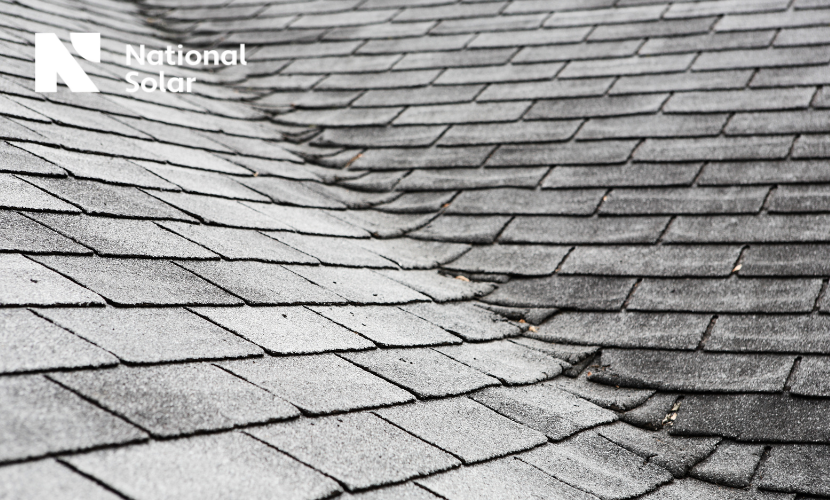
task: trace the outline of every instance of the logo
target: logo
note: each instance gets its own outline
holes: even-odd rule
[[[57,77],[60,76],[63,81],[72,92],[100,92],[96,86],[55,33],[35,33],[35,92],[57,92]],[[100,63],[100,33],[70,33],[70,41],[76,52],[87,61]]]
[[[127,71],[123,78],[130,86],[126,88],[126,92],[133,93],[140,90],[146,93],[159,92],[192,92],[192,84],[196,81],[195,77],[181,77],[164,73],[164,68],[170,67],[177,74],[176,67],[192,67],[198,71],[208,66],[217,66],[248,65],[245,56],[245,45],[241,44],[238,50],[203,50],[184,50],[182,44],[175,49],[170,45],[163,49],[146,49],[142,43],[137,50],[132,45],[125,45],[125,66],[130,70],[134,63],[142,71]],[[71,92],[100,92],[96,86],[67,48],[55,33],[35,33],[35,91],[48,93],[57,91],[57,80],[59,75]],[[70,40],[73,48],[85,60],[95,63],[101,63],[101,44],[100,33],[70,33]],[[154,66],[159,67],[158,76],[148,75]],[[113,64],[109,69],[122,65]]]

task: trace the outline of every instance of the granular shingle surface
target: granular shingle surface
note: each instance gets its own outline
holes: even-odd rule
[[[123,498],[452,499],[809,499],[829,497],[830,438],[824,421],[830,399],[830,293],[830,125],[830,4],[825,0],[324,0],[277,2],[268,0],[0,0],[0,393],[0,498]],[[68,73],[50,74],[37,33],[57,36],[79,78],[87,75],[100,92],[77,92]],[[100,58],[79,46],[77,33],[100,34]],[[146,86],[133,92],[124,77],[133,69]],[[56,92],[38,92],[44,76],[57,78]],[[191,89],[172,91],[176,77],[192,78]],[[144,91],[164,71],[165,91]]]

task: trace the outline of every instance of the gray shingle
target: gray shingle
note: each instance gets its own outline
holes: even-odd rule
[[[549,277],[525,279],[515,279],[501,286],[495,291],[481,300],[485,302],[510,306],[555,307],[601,310],[615,310],[620,308],[635,283],[635,279],[582,276],[565,276],[556,275]]]
[[[730,392],[776,392],[782,390],[795,360],[793,356],[764,355],[760,354],[721,354],[697,352],[604,349],[598,364],[602,367],[595,370],[588,378],[593,381],[615,386],[657,389],[663,391],[687,391],[698,392],[707,391]]]
[[[793,111],[758,113],[739,113],[733,116],[726,128],[725,133],[731,135],[778,134],[816,132],[829,132],[830,128],[827,123],[830,118],[830,112],[824,111],[809,111]]]
[[[240,495],[250,499],[267,499],[276,495],[286,498],[309,500],[323,499],[338,493],[340,489],[335,481],[277,451],[265,444],[236,432],[171,441],[155,441],[145,445],[107,450],[72,457],[67,460],[73,467],[131,497],[140,500],[160,499],[167,500],[215,500]]]
[[[393,267],[392,262],[362,247],[355,240],[336,237],[305,235],[286,232],[268,232],[268,236],[288,246],[313,257],[324,264],[331,265],[357,267],[384,268]]]
[[[666,20],[608,25],[601,25],[592,31],[588,40],[620,40],[647,37],[651,40],[663,36],[676,37],[701,33],[707,33],[717,19],[710,17],[703,17],[694,19],[682,19]]]
[[[577,246],[569,255],[561,267],[561,274],[580,274],[646,276],[728,276],[740,255],[741,247],[735,246],[673,246],[666,245],[653,247],[633,246]]]
[[[130,220],[73,215],[37,214],[32,217],[39,222],[93,249],[98,255],[113,257],[134,257],[215,259],[217,255],[201,246],[184,239],[173,233],[161,228],[150,221]]]
[[[434,220],[425,226],[409,234],[412,238],[431,240],[470,243],[492,243],[501,232],[511,218],[507,216],[444,215]]]
[[[559,246],[533,245],[491,245],[474,247],[459,258],[443,266],[448,269],[477,273],[497,273],[534,276],[552,274],[569,251],[569,247]]]
[[[420,349],[391,349],[375,350],[356,353],[344,353],[339,355],[387,380],[412,392],[420,398],[443,397],[467,393],[488,386],[499,385],[499,381],[473,368],[469,367],[431,349],[422,348]]]
[[[672,477],[667,471],[591,431],[586,431],[564,441],[535,449],[522,455],[520,459],[573,486],[593,494],[605,500],[623,499],[642,494],[654,489],[659,485],[670,481]]]
[[[692,466],[713,452],[721,438],[680,438],[644,430],[638,428],[622,422],[618,422],[611,425],[598,428],[597,433],[615,443],[666,469],[676,478],[683,478]]]
[[[544,26],[550,27],[624,23],[654,20],[659,19],[665,10],[665,6],[661,5],[598,9],[557,12],[546,21]]]
[[[830,365],[827,358],[821,357],[803,357],[800,362],[791,385],[790,391],[792,394],[804,396],[825,397],[830,395],[830,384],[828,384],[828,373],[830,373]]]
[[[698,180],[698,185],[770,184],[775,183],[824,182],[830,181],[830,169],[824,161],[790,161],[783,162],[767,162],[763,161],[745,162],[713,162],[706,164]]]
[[[526,30],[478,34],[467,46],[473,48],[509,47],[543,45],[577,42],[582,41],[590,31],[592,27],[573,27],[548,30]],[[512,3],[508,6],[508,10],[514,5],[521,5]],[[544,11],[548,9],[540,9]]]
[[[469,249],[469,245],[449,243],[424,241],[407,238],[360,240],[360,245],[394,262],[404,269],[429,269],[437,267],[443,263],[451,261],[464,253]]]
[[[741,213],[754,213],[759,211],[769,191],[766,187],[703,187],[699,188],[663,188],[641,189],[615,189],[608,194],[600,208],[600,213],[617,215],[658,214]]]
[[[515,63],[530,63],[552,61],[563,61],[604,58],[630,56],[636,53],[642,43],[641,39],[617,42],[601,42],[539,46],[523,48],[511,61]]]
[[[103,296],[113,303],[121,305],[201,305],[213,304],[218,305],[239,304],[240,300],[168,261],[135,259],[108,259],[89,257],[50,256],[37,256],[37,261],[66,275],[90,288]]]
[[[492,16],[501,11],[504,6],[504,2],[496,2],[485,4],[455,4],[437,7],[420,7],[408,8],[395,18],[395,22],[410,21],[469,18]]]
[[[419,52],[407,54],[394,66],[394,70],[410,70],[415,69],[438,68],[466,67],[477,66],[497,65],[506,63],[517,50],[514,48],[478,49],[464,51],[455,51]]]
[[[640,48],[639,53],[645,55],[677,53],[703,51],[707,52],[712,51],[735,49],[742,49],[763,48],[768,46],[776,34],[774,30],[761,31],[718,33],[707,33],[694,36],[690,36],[659,38],[651,38]],[[700,20],[710,23],[711,18]]]
[[[816,64],[825,64],[830,61],[830,57],[823,46],[815,47],[780,48],[768,49],[752,49],[715,52],[705,52],[698,57],[692,67],[692,71],[705,71],[721,69],[732,69],[753,68],[798,66]],[[715,28],[720,29],[724,24],[723,19]]]
[[[550,382],[550,384],[604,408],[617,411],[627,411],[643,404],[655,394],[655,390],[646,390],[614,387],[590,382],[584,374],[574,378],[568,378],[560,377]]]
[[[99,295],[76,284],[62,276],[18,254],[0,254],[0,304],[7,306],[12,305],[84,305],[103,304],[104,300]]]
[[[473,68],[452,68],[445,70],[433,84],[437,85],[450,85],[480,83],[516,82],[551,80],[565,64],[557,61],[556,63],[543,63],[528,65],[509,64],[494,66],[481,66]]]
[[[678,139],[648,139],[635,151],[633,156],[636,160],[652,162],[710,160],[720,161],[729,160],[782,159],[788,155],[792,142],[792,136],[767,136],[765,137],[729,137]]]
[[[404,38],[397,38],[375,39],[369,40],[362,44],[359,42],[349,42],[351,47],[359,47],[356,53],[365,54],[398,54],[404,52],[414,52],[447,50],[447,51],[463,49],[474,36],[466,33],[452,36],[427,36]],[[443,0],[439,0],[439,3],[443,3]]]
[[[359,336],[301,306],[286,306],[288,307],[194,308],[195,312],[228,329],[240,336],[260,346],[271,354],[302,354],[343,350],[367,349],[374,347],[373,343]]]
[[[497,31],[526,30],[538,28],[547,16],[547,14],[531,14],[529,15],[520,15],[480,18],[442,21],[434,28],[429,32],[433,34],[473,33]]]
[[[758,472],[759,480],[759,486],[764,489],[787,492],[801,492],[809,494],[826,495],[830,492],[830,483],[825,472],[830,463],[830,447],[818,445],[787,445],[772,447],[769,456]]]
[[[735,71],[706,72],[694,73],[676,73],[657,75],[631,76],[625,76],[618,78],[609,92],[611,95],[628,94],[636,94],[648,92],[684,91],[699,90],[734,89],[744,88],[754,73],[749,70]]]
[[[403,346],[407,347],[459,343],[459,339],[440,328],[412,314],[407,313],[396,307],[370,306],[366,307],[344,306],[338,307],[312,307],[313,310],[333,321],[370,339],[381,346]]]
[[[673,425],[673,421],[668,418],[678,401],[678,395],[670,393],[656,393],[640,406],[626,412],[621,416],[621,420],[638,427],[657,431],[662,429],[667,425]]]
[[[678,412],[678,417],[670,432],[676,435],[696,435],[721,436],[749,442],[806,442],[827,443],[830,439],[822,416],[828,405],[828,399],[793,398],[785,394],[708,394],[706,395],[686,395]]]
[[[497,168],[477,169],[456,168],[445,170],[416,170],[406,177],[397,185],[397,189],[404,191],[467,189],[494,187],[535,187],[548,171],[548,167],[538,167],[536,168],[519,168],[501,169]]]
[[[412,192],[403,194],[391,202],[375,206],[379,210],[396,213],[424,213],[437,212],[453,198],[457,193],[453,191],[447,192]]]
[[[598,119],[591,119],[581,128],[577,139],[596,139],[642,137],[709,136],[718,134],[726,122],[727,115],[690,115],[686,116],[662,115],[647,115],[639,116]]]
[[[485,343],[466,343],[459,345],[434,348],[447,356],[499,379],[504,383],[511,385],[533,383],[555,377],[562,372],[562,363],[556,358],[547,355],[539,351],[527,348],[517,344],[502,340]]]
[[[324,208],[343,209],[345,205],[329,196],[311,188],[311,186],[297,181],[272,177],[258,177],[239,179],[243,184],[270,197],[275,203],[317,208]]]
[[[466,123],[495,122],[508,122],[518,120],[531,104],[525,101],[516,102],[492,103],[477,103],[451,104],[424,106],[414,106],[408,108],[393,122],[397,125],[404,125]]]
[[[758,1],[736,0],[727,0],[722,2],[712,1],[707,1],[691,4],[680,4],[672,5],[664,14],[664,18],[686,18],[715,15],[777,11],[781,11],[786,10],[788,3],[781,0],[762,0]]]
[[[123,417],[158,437],[169,437],[213,430],[227,429],[242,425],[267,422],[289,418],[300,415],[296,408],[267,392],[209,364],[176,364],[171,365],[135,368],[123,367],[114,369],[52,374],[50,377],[114,413]]]
[[[496,285],[485,282],[474,282],[460,279],[456,279],[451,276],[444,275],[432,270],[383,270],[378,272],[386,277],[403,284],[431,298],[436,302],[442,302],[468,300],[483,296],[493,291]]]
[[[567,485],[534,467],[517,459],[510,457],[473,466],[463,467],[441,474],[418,480],[417,483],[449,500],[495,500],[505,498],[530,498],[542,500],[564,499],[571,500],[595,500],[594,496]]]
[[[154,363],[161,362],[242,357],[262,354],[262,350],[225,330],[183,309],[177,308],[109,308],[61,308],[38,309],[37,313],[124,360],[133,363]]]
[[[828,150],[826,143],[827,135],[804,135],[798,138],[793,148],[792,155],[793,158],[825,158],[830,157],[830,150]]]
[[[13,211],[0,211],[0,251],[16,251],[32,253],[92,254],[90,250],[28,218]]]
[[[792,67],[763,69],[759,69],[752,80],[751,87],[770,87],[800,85],[819,85],[826,84],[830,78],[825,72],[821,70],[822,65],[816,66]],[[819,96],[821,96],[821,90],[819,90]]]
[[[0,208],[12,208],[28,210],[65,212],[74,213],[81,212],[78,208],[63,201],[37,188],[15,176],[8,174],[0,173]],[[24,178],[39,185],[48,181],[31,177]],[[61,179],[60,184],[68,181]]]
[[[15,373],[48,369],[98,367],[117,364],[118,360],[109,353],[75,336],[50,322],[39,317],[24,309],[1,309],[0,314],[0,336],[3,349],[0,353],[0,373]]]
[[[354,55],[350,56],[335,56],[306,59],[296,59],[281,71],[281,74],[322,74],[345,73],[378,72],[390,69],[394,63],[400,59],[400,55],[379,56]]]
[[[531,190],[511,188],[464,191],[454,198],[447,210],[450,214],[480,214],[575,215],[589,215],[594,212],[605,190],[535,191]]]
[[[423,488],[418,486],[413,482],[408,482],[403,484],[376,489],[353,495],[346,493],[340,496],[345,500],[438,500],[439,498]]]
[[[54,460],[39,461],[7,466],[0,469],[0,489],[11,499],[38,498],[58,498],[62,496],[68,498],[82,498],[92,500],[116,500],[120,497],[92,481],[78,474]]]
[[[204,222],[212,224],[245,228],[290,230],[291,227],[251,207],[271,207],[272,205],[252,203],[250,207],[235,200],[231,200],[185,193],[171,193],[154,191],[153,196],[190,214]],[[190,222],[194,220],[183,215],[182,219]]]
[[[340,212],[328,211],[317,209],[268,204],[256,204],[250,203],[249,206],[272,220],[278,227],[273,227],[269,229],[286,229],[281,227],[285,224],[290,224],[291,228],[301,233],[307,234],[341,236],[359,238],[369,238],[369,232],[331,214],[342,215]]]
[[[637,145],[637,141],[623,140],[610,140],[608,141],[586,142],[573,142],[565,144],[528,145],[511,145],[501,146],[487,161],[486,166],[491,167],[508,166],[506,167],[566,164],[604,164],[623,163],[628,159]]]
[[[664,94],[645,94],[640,95],[569,99],[541,101],[535,104],[527,114],[527,119],[540,119],[549,118],[553,119],[594,117],[603,116],[616,116],[657,112],[668,96]]]
[[[462,397],[383,409],[374,412],[382,418],[431,444],[440,448],[457,457],[465,464],[475,463],[526,450],[547,442],[545,435],[515,422],[470,399]]]
[[[387,125],[401,112],[401,108],[362,108],[358,109],[340,108],[341,109],[303,110],[292,111],[278,116],[279,122],[291,125],[311,126],[312,125],[337,127]]]
[[[824,276],[828,271],[827,259],[830,255],[830,247],[823,245],[759,245],[748,248],[742,258],[742,267],[739,273],[743,276]]]
[[[353,303],[360,304],[386,304],[403,303],[427,300],[427,297],[411,289],[368,269],[337,268],[333,267],[287,266],[290,270]],[[338,303],[339,301],[327,301]]]
[[[4,172],[30,174],[43,175],[54,175],[58,176],[65,175],[64,171],[56,165],[27,152],[29,144],[21,143],[19,147],[14,147],[10,144],[0,140],[0,171]]]
[[[469,397],[509,418],[544,433],[550,439],[556,441],[566,438],[582,430],[617,420],[617,415],[613,412],[602,408],[548,383],[544,383],[529,386],[488,388]]]
[[[613,78],[589,78],[587,79],[556,80],[537,82],[529,82],[494,84],[489,85],[476,99],[481,102],[490,101],[503,101],[527,99],[550,99],[566,97],[601,96],[610,87],[614,80]]]
[[[688,68],[696,54],[682,54],[678,55],[632,56],[627,58],[611,59],[602,59],[570,62],[559,74],[558,78],[577,78],[611,76],[617,76],[681,72]]]
[[[295,422],[248,430],[250,434],[264,441],[341,482],[349,491],[392,483],[452,468],[459,463],[455,458],[425,443],[371,414],[360,413],[312,420],[303,419]]]
[[[723,91],[691,92],[675,94],[668,101],[663,108],[666,113],[706,113],[732,111],[748,111],[805,108],[808,106],[815,91],[808,87],[796,87],[794,88],[760,89],[750,89],[735,91]]]
[[[0,381],[0,400],[4,409],[4,417],[0,423],[0,462],[30,458],[61,452],[77,451],[105,445],[121,444],[138,441],[147,438],[145,433],[40,376],[4,378]]]
[[[810,315],[754,315],[744,316],[720,315],[704,348],[710,351],[767,352],[830,353],[830,319],[824,316]]]
[[[821,286],[821,281],[816,279],[811,280],[733,279],[726,280],[712,279],[672,279],[660,280],[647,278],[643,280],[635,291],[628,307],[633,310],[708,312],[766,313],[805,312],[811,312]]]
[[[240,229],[236,229],[172,222],[165,222],[160,225],[180,235],[205,247],[229,260],[258,260],[277,263],[292,263],[313,264],[318,262],[315,258],[300,252],[272,238],[255,231]]]
[[[744,488],[749,486],[764,451],[764,446],[738,444],[730,442],[722,442],[711,455],[691,469],[690,475],[707,482],[739,488]]]
[[[822,213],[817,215],[773,215],[764,217],[750,216],[737,216],[679,217],[674,220],[666,233],[664,241],[674,243],[708,242],[713,243],[745,243],[824,242],[830,240],[830,235],[824,228],[828,217]]]
[[[340,74],[328,76],[317,85],[315,89],[359,89],[381,89],[417,87],[427,85],[436,78],[441,71],[435,69],[400,72],[390,72],[379,74],[370,73],[348,74]]]
[[[314,139],[314,144],[322,146],[371,147],[392,147],[429,146],[443,133],[446,127],[440,126],[404,126],[400,127],[351,127],[344,129],[327,129],[321,135]]]
[[[504,317],[479,307],[464,303],[452,304],[418,303],[403,305],[402,309],[428,321],[468,341],[478,341],[499,339],[520,334],[520,328],[506,320]]]
[[[284,398],[308,414],[315,415],[327,414],[408,402],[414,399],[411,394],[387,382],[336,356],[329,354],[321,355],[281,357],[248,360],[223,363],[223,367],[243,378]]]
[[[437,104],[442,104],[471,101],[482,89],[483,85],[460,85],[458,86],[434,87],[422,87],[384,90],[369,90],[353,103],[353,107],[391,106]]]
[[[440,138],[439,145],[461,145],[494,144],[534,142],[548,142],[566,140],[574,134],[581,124],[580,120],[565,120],[561,121],[551,121],[544,124],[529,122],[520,122],[501,124],[455,125]]]
[[[709,498],[717,498],[725,500],[746,500],[753,499],[794,498],[794,495],[789,496],[749,489],[733,489],[692,479],[681,479],[666,485],[642,498],[648,500],[701,500]]]
[[[250,304],[265,305],[287,305],[307,303],[344,303],[345,299],[312,283],[300,276],[279,265],[256,262],[185,262],[180,265],[241,297]]]
[[[637,186],[688,186],[694,181],[703,163],[671,164],[632,163],[620,166],[556,166],[542,183],[542,188],[614,187]]]
[[[677,314],[654,314],[630,312],[614,313],[584,313],[564,312],[555,316],[539,328],[537,332],[529,335],[547,341],[622,347],[661,348],[676,349],[694,349],[698,344],[710,320],[709,315]]]
[[[196,193],[236,199],[267,202],[268,198],[244,186],[229,176],[222,174],[210,172],[204,172],[192,169],[144,161],[138,161],[140,165],[164,179],[180,187],[186,192]]]
[[[600,349],[598,346],[588,346],[554,343],[534,338],[522,337],[511,339],[512,342],[534,349],[544,352],[566,362],[572,366],[565,371],[566,376],[574,377],[578,375],[593,359]],[[547,311],[546,316],[538,321],[534,321],[528,318],[532,323],[539,324],[556,311],[542,309],[542,311]]]
[[[493,150],[495,146],[473,146],[471,147],[450,147],[422,149],[371,149],[366,151],[352,163],[352,169],[381,170],[419,168],[439,168],[476,167],[480,166]]]
[[[789,186],[784,185],[774,190],[766,208],[771,212],[825,212],[830,210],[830,189],[825,185]]]

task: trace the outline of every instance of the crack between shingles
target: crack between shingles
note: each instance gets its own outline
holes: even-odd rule
[[[702,334],[698,344],[695,350],[698,351],[703,351],[713,331],[719,317],[716,313],[710,320],[707,326]]]

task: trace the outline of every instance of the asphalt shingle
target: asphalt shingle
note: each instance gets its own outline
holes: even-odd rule
[[[512,385],[537,382],[555,377],[562,372],[563,365],[558,359],[538,351],[503,340],[485,343],[469,343],[453,346],[435,347],[438,351],[462,363],[477,369],[500,380],[504,383]]]
[[[0,254],[0,304],[5,306],[46,305],[86,305],[103,304],[104,300],[99,295],[32,261],[19,254]]]
[[[358,307],[352,306],[311,307],[314,311],[335,322],[370,339],[379,345],[386,347],[409,347],[461,343],[459,339],[441,328],[413,314],[408,313],[396,307],[376,306]]]
[[[350,491],[388,484],[448,469],[459,464],[458,460],[371,414],[358,413],[315,420],[303,419],[295,422],[248,430],[250,434],[330,476],[338,480]]]
[[[144,432],[77,396],[71,392],[40,376],[20,378],[3,378],[0,382],[0,399],[3,409],[3,417],[0,421],[0,462],[32,458],[60,452],[79,451],[100,446],[130,443],[146,439]]]
[[[403,305],[402,309],[468,341],[494,340],[517,335],[521,332],[520,328],[503,317],[497,314],[469,304],[452,304],[418,303]]]

